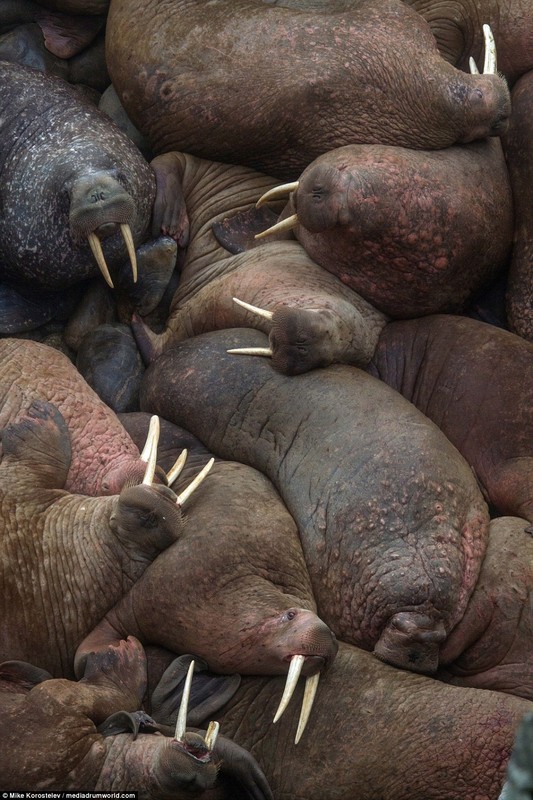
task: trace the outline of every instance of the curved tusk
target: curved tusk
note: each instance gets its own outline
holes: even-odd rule
[[[186,730],[186,722],[187,712],[194,669],[195,660],[191,660],[187,674],[176,724],[174,739],[178,741],[183,741]]]
[[[215,459],[211,458],[209,461],[189,485],[177,498],[177,504],[181,506],[187,501],[190,496],[198,487],[205,478],[213,466]]]
[[[265,237],[274,233],[278,233],[293,229],[297,226],[298,222],[298,218],[297,214],[290,215],[292,216],[286,218],[275,224],[269,228],[255,235],[254,239],[259,239]]]
[[[268,348],[254,347],[248,348],[236,348],[227,350],[227,353],[232,354],[257,355],[268,357],[272,357],[273,353],[272,349]]]
[[[483,31],[485,47],[485,56],[484,61],[483,74],[496,74],[497,68],[497,60],[495,40],[491,29],[488,24],[483,24]]]
[[[218,735],[220,726],[218,722],[214,721],[211,721],[207,729],[206,735],[204,740],[207,747],[210,751],[213,751]]]
[[[167,474],[167,482],[170,487],[177,479],[181,473],[186,462],[188,451],[187,449],[184,449],[171,468]]]
[[[159,416],[153,415],[150,420],[150,424],[146,442],[141,455],[141,459],[147,463],[142,484],[151,486],[153,482],[157,457],[157,448],[160,430]]]
[[[276,713],[272,722],[276,723],[284,712],[295,690],[305,659],[305,655],[293,655],[291,659],[290,665],[283,694]]]
[[[136,283],[138,275],[136,255],[135,247],[130,226],[127,224],[121,223],[120,228],[126,246],[132,267],[133,282]]]
[[[245,309],[259,316],[261,316],[272,321],[273,313],[267,310],[247,303],[233,296],[233,301]]]
[[[470,57],[469,61],[469,65],[471,74],[480,74],[476,63],[473,57]]]
[[[93,231],[88,234],[88,242],[102,274],[108,285],[112,288],[114,287],[105,259],[100,241],[98,237]]]
[[[315,673],[315,674],[307,677],[298,726],[295,738],[295,744],[298,744],[307,724],[313,705],[320,677],[320,673]]]
[[[284,197],[297,189],[299,185],[299,180],[294,182],[280,185],[269,190],[260,197],[256,204],[256,208],[260,207],[265,203],[269,201],[284,198]]]

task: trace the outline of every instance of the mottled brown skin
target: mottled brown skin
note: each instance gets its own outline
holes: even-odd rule
[[[533,342],[533,280],[532,259],[533,217],[531,210],[533,171],[533,124],[531,120],[531,111],[533,107],[533,72],[522,76],[513,89],[513,109],[509,131],[504,140],[504,147],[512,186],[515,211],[515,225],[514,242],[506,295],[507,316],[510,328],[528,340]]]
[[[35,401],[20,422],[8,425],[2,432],[2,459],[0,464],[2,593],[0,659],[15,659],[28,661],[51,672],[54,676],[73,677],[73,655],[78,645],[104,615],[134,583],[157,554],[177,539],[181,528],[181,515],[174,493],[169,488],[143,485],[124,489],[119,496],[94,498],[68,493],[64,488],[70,461],[70,442],[66,423],[53,404]]]
[[[500,142],[492,139],[434,152],[376,145],[353,145],[337,149],[318,158],[302,173],[297,190],[293,192],[283,216],[296,212],[299,220],[294,233],[310,257],[386,314],[400,319],[432,313],[461,311],[474,292],[491,281],[507,262],[511,251],[513,222],[511,190]]]
[[[297,721],[299,693],[276,725],[270,724],[282,686],[281,678],[243,677],[240,688],[219,718],[224,731],[253,754],[264,770],[275,797],[289,800],[345,800],[489,800],[497,800],[505,775],[505,770],[517,728],[524,714],[533,710],[532,702],[497,692],[450,686],[430,678],[389,667],[360,649],[341,642],[338,655],[324,680],[320,683],[307,730],[296,747],[293,742]],[[209,800],[227,800],[224,796],[212,794]]]
[[[163,353],[145,372],[141,389],[141,408],[187,427],[217,455],[247,463],[264,472],[273,482],[298,526],[319,614],[340,639],[350,641],[399,666],[425,672],[437,669],[440,646],[462,615],[477,578],[486,545],[488,511],[469,466],[437,427],[384,383],[351,366],[332,366],[292,378],[277,373],[267,359],[230,356],[226,350],[247,343],[264,347],[266,337],[256,331],[235,329],[205,334],[178,344]]]
[[[480,321],[452,315],[434,315],[426,318],[389,323],[383,330],[369,371],[400,392],[438,425],[472,467],[488,500],[498,513],[514,515],[533,521],[533,344],[512,333]]]
[[[217,461],[204,482],[200,498],[192,497],[187,507],[187,520],[180,540],[159,557],[81,645],[76,655],[76,664],[91,650],[128,635],[134,635],[144,644],[158,644],[176,653],[192,653],[206,660],[211,670],[231,674],[286,674],[292,655],[306,655],[303,674],[310,674],[329,666],[337,651],[336,638],[316,614],[316,607],[296,525],[269,480],[254,469],[236,462]],[[173,462],[186,444],[189,452],[186,468],[173,488],[179,494],[211,456],[202,447],[198,454],[191,452],[190,437],[186,436],[184,445],[174,450]],[[165,420],[161,437],[175,439],[176,433]],[[141,438],[145,436],[150,414],[145,414]]]
[[[118,94],[131,120],[148,139],[155,153],[183,150],[207,158],[248,165],[284,178],[298,175],[317,155],[352,142],[370,142],[433,149],[502,133],[509,113],[509,96],[504,80],[497,76],[471,76],[454,68],[440,56],[429,27],[422,17],[397,0],[377,3],[363,0],[351,11],[318,15],[312,10],[276,8],[250,0],[217,0],[208,4],[194,0],[182,0],[169,6],[162,0],[112,0],[107,20],[106,41],[108,69]]]

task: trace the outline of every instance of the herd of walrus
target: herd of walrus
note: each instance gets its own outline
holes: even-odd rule
[[[532,0],[1,0],[0,16],[0,791],[132,792],[152,800],[524,800],[533,797],[533,21]]]

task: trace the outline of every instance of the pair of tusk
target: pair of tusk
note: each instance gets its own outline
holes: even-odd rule
[[[174,739],[179,742],[184,742],[186,730],[186,721],[188,705],[189,701],[195,662],[191,660],[187,674],[181,702],[177,718]],[[209,723],[204,741],[209,751],[212,751],[215,745],[218,736],[219,726],[218,722],[213,721]]]
[[[268,357],[272,357],[273,351],[269,348],[251,347],[253,348],[236,348],[227,350],[228,353],[233,354],[258,355]],[[245,309],[257,315],[272,321],[273,313],[267,310],[247,303],[237,298],[233,297],[233,301]]]
[[[302,655],[294,655],[291,660],[284,691],[276,713],[273,722],[277,722],[287,707],[296,687],[306,657]],[[320,672],[306,678],[304,694],[295,740],[295,745],[299,742],[307,724],[313,705],[319,681]]]
[[[103,276],[110,288],[114,288],[110,273],[104,256],[100,240],[96,233],[90,232],[88,235],[88,242]],[[129,256],[132,268],[133,282],[136,283],[138,276],[136,254],[132,233],[129,225],[122,223],[120,228]]]
[[[157,448],[160,430],[159,416],[153,415],[150,421],[149,428],[145,445],[141,454],[141,460],[147,463],[144,477],[142,483],[146,485],[152,485],[154,476],[157,457]],[[205,478],[213,466],[215,459],[211,458],[209,461],[193,480],[176,499],[178,505],[183,506],[184,504]],[[175,481],[183,469],[188,454],[186,449],[184,449],[169,472],[167,478],[169,485]]]
[[[298,189],[299,181],[280,185],[269,190],[260,197],[256,204],[257,209],[269,201],[283,198],[288,194]],[[266,230],[255,235],[254,239],[260,239],[274,233],[279,233],[294,229],[298,223],[298,218],[296,213],[289,217],[275,224]]]
[[[496,74],[497,68],[497,61],[495,40],[490,27],[488,24],[483,24],[483,30],[485,50],[483,74]],[[471,74],[479,74],[479,70],[474,59],[470,56],[469,63]]]

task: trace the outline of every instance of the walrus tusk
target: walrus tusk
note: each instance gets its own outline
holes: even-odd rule
[[[111,288],[115,288],[111,278],[105,259],[100,241],[98,237],[95,233],[91,232],[88,235],[88,241],[92,252],[95,258],[103,276],[107,283]]]
[[[496,74],[497,68],[497,58],[495,40],[491,29],[488,24],[483,24],[483,30],[485,51],[484,60],[483,74]],[[479,74],[479,70],[473,57],[470,57],[469,64],[471,74]]]
[[[313,675],[307,677],[306,682],[298,726],[295,738],[295,744],[297,744],[303,734],[312,709],[320,677],[320,673],[317,672]]]
[[[211,752],[213,750],[218,736],[220,726],[218,722],[214,721],[211,721],[208,726],[204,740],[207,747]]]
[[[120,223],[120,229],[127,249],[131,264],[132,270],[133,282],[136,283],[138,275],[136,255],[135,248],[130,226],[128,224]]]
[[[469,66],[471,74],[479,74],[479,70],[475,61],[472,55],[469,59]]]
[[[272,357],[273,353],[272,349],[268,348],[254,347],[248,348],[236,348],[227,350],[227,353],[232,354],[257,355],[268,357]]]
[[[267,310],[247,303],[233,296],[233,302],[239,305],[245,309],[259,316],[261,316],[272,321],[273,313]]]
[[[185,448],[177,459],[172,467],[167,474],[167,480],[169,487],[174,483],[181,473],[185,464],[187,458],[188,452]]]
[[[214,464],[215,459],[211,458],[209,461],[188,486],[177,498],[177,504],[182,506],[205,478]]]
[[[177,719],[174,737],[176,741],[183,742],[186,730],[186,724],[187,710],[188,706],[195,661],[191,660],[187,674],[180,706]]]
[[[146,443],[140,458],[147,463],[144,476],[142,483],[145,485],[152,485],[154,476],[157,456],[157,448],[160,430],[159,418],[156,414],[151,417]]]
[[[265,203],[269,201],[284,198],[288,194],[298,189],[299,181],[295,181],[295,182],[283,184],[272,188],[262,195],[256,203],[256,208],[260,207]]]
[[[254,239],[259,239],[274,233],[279,233],[285,231],[294,229],[298,223],[298,218],[297,214],[294,214],[289,217],[280,221],[269,228],[255,235]]]
[[[293,655],[291,660],[283,694],[276,713],[272,722],[276,723],[279,719],[287,707],[296,687],[305,659],[305,655]]]

